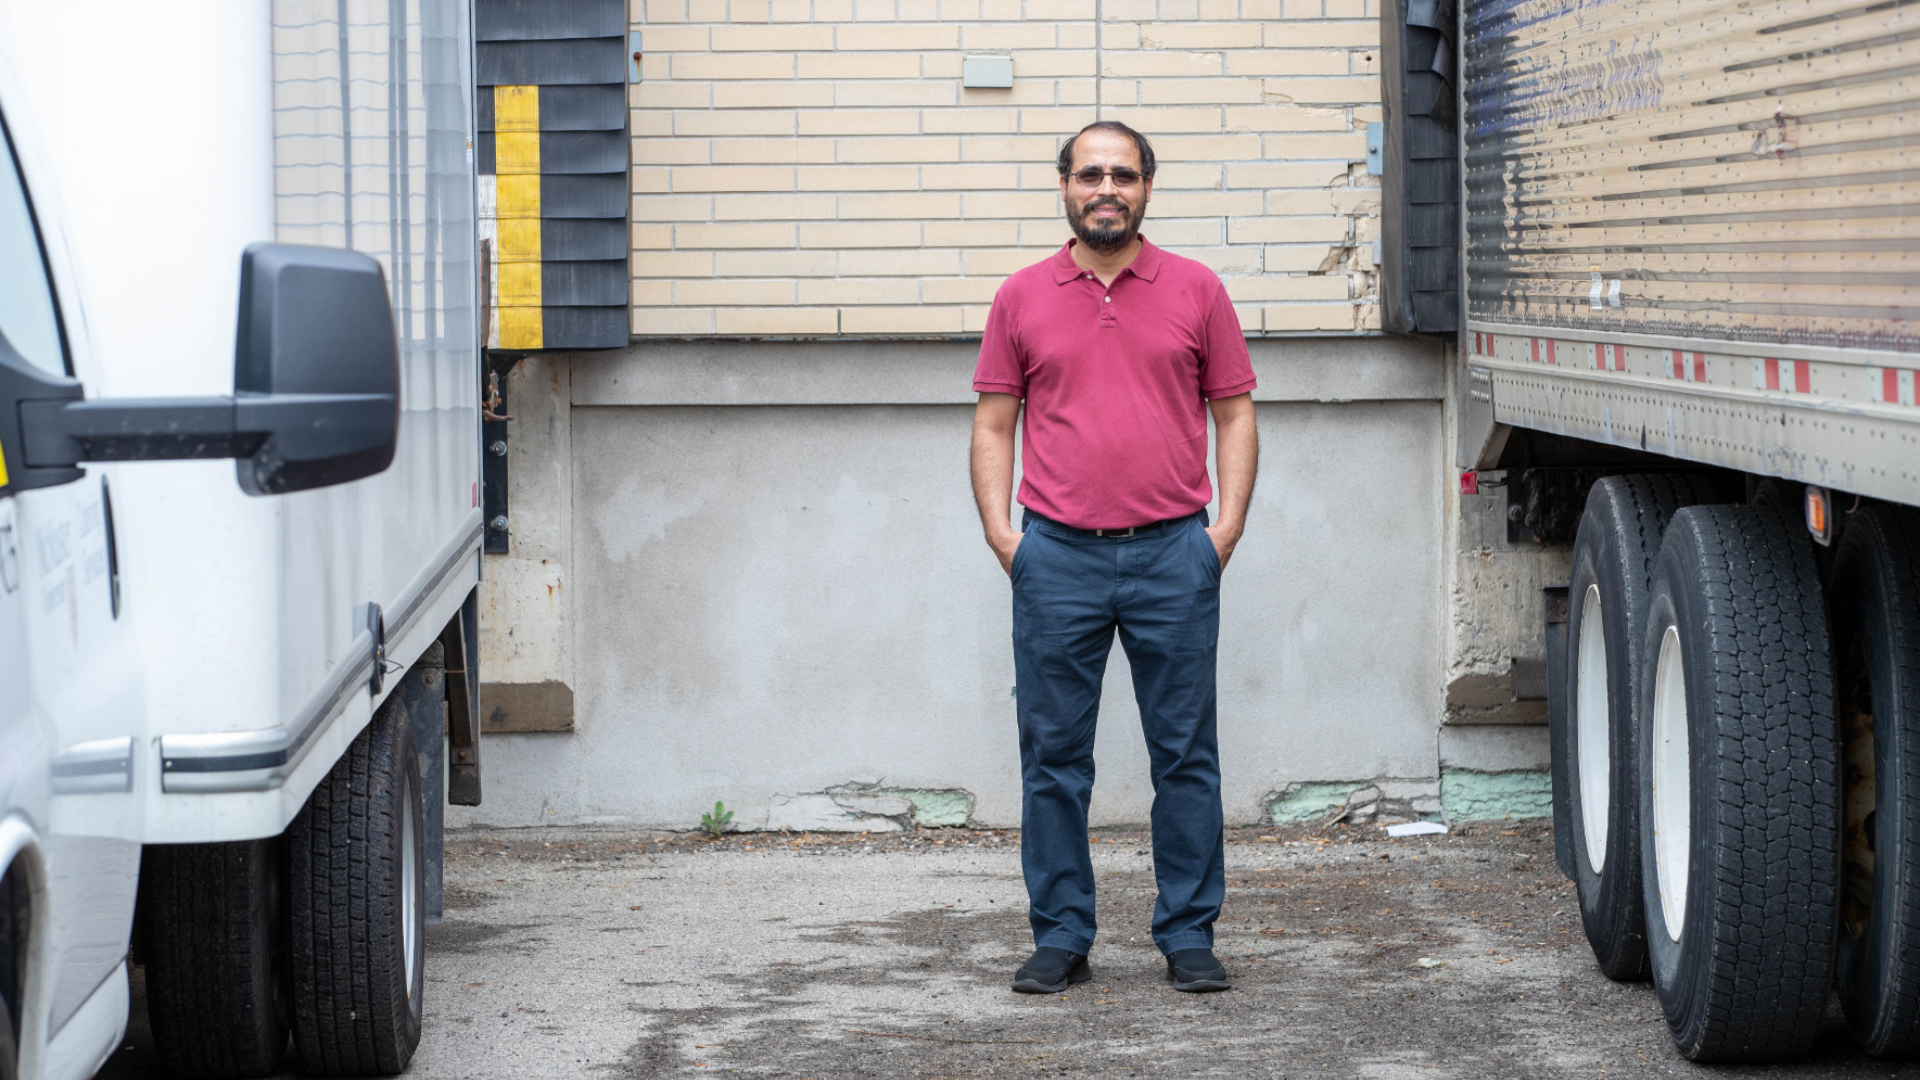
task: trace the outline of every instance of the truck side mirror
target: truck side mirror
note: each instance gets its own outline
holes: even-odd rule
[[[250,494],[274,494],[335,485],[383,472],[394,456],[399,426],[400,363],[392,313],[381,267],[373,258],[350,250],[256,243],[243,253],[234,378],[237,429],[263,432],[264,442],[236,465],[239,485]]]
[[[34,372],[0,342],[0,446],[18,445],[25,461],[8,487],[14,490],[77,480],[80,462],[237,458],[237,482],[250,495],[277,494],[340,484],[379,473],[391,463],[399,437],[399,354],[383,273],[377,261],[356,251],[257,243],[244,251],[233,397],[84,399],[78,382]],[[17,416],[16,440],[5,430]]]

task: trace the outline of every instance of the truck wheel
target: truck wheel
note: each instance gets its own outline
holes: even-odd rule
[[[416,754],[406,713],[397,694],[384,705],[312,795],[289,831],[294,1044],[304,1072],[322,1075],[394,1075],[404,1070],[421,1037],[424,941],[424,848],[423,809]]]
[[[265,1077],[277,1073],[286,1049],[288,1036],[285,870],[281,840],[277,837],[250,841],[146,846],[142,854],[139,905],[147,930],[145,969],[149,1023],[160,1059],[169,1073],[198,1077]]]
[[[1843,862],[1837,985],[1850,1030],[1863,1049],[1878,1057],[1911,1057],[1920,1052],[1920,514],[1905,508],[1874,507],[1852,515],[1837,553],[1830,589],[1843,768],[1842,852]]]
[[[1652,977],[1679,1052],[1696,1061],[1761,1061],[1804,1053],[1818,1032],[1832,975],[1839,861],[1839,776],[1825,612],[1811,543],[1798,519],[1777,508],[1698,506],[1676,512],[1659,553],[1641,656],[1639,763],[1641,851]]]
[[[1714,499],[1709,479],[1696,474],[1651,474],[1605,477],[1591,488],[1575,541],[1569,591],[1566,673],[1567,724],[1564,738],[1552,750],[1563,756],[1575,870],[1583,926],[1602,973],[1615,981],[1646,978],[1647,954],[1640,879],[1633,687],[1654,562],[1664,530],[1676,509]]]

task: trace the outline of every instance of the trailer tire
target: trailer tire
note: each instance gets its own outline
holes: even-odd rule
[[[175,1075],[199,1077],[264,1077],[278,1073],[288,1041],[287,954],[284,856],[280,837],[236,842],[150,845],[143,850],[138,903],[146,928],[145,978],[149,1024],[162,1067]]]
[[[1654,983],[1678,1050],[1695,1061],[1763,1061],[1804,1054],[1818,1033],[1832,976],[1839,870],[1839,776],[1826,616],[1812,545],[1800,521],[1776,508],[1699,506],[1677,512],[1660,550],[1642,651],[1639,754],[1641,847],[1647,932]]]
[[[1852,515],[1836,555],[1830,588],[1844,789],[1842,820],[1843,881],[1836,984],[1849,1028],[1862,1049],[1879,1058],[1909,1058],[1920,1054],[1920,514],[1908,508],[1873,507]]]
[[[293,1023],[294,1042],[303,1072],[326,1076],[393,1075],[404,1070],[421,1038],[424,971],[424,848],[423,809],[415,746],[399,694],[386,702],[314,792],[290,829]]]
[[[18,1080],[18,1061],[17,1040],[11,1024],[0,1024],[0,1080]]]
[[[1642,980],[1649,974],[1640,873],[1634,703],[1635,676],[1654,564],[1665,528],[1677,509],[1714,500],[1710,479],[1698,474],[1644,474],[1604,477],[1590,489],[1575,541],[1568,595],[1565,673],[1566,725],[1552,752],[1562,756],[1576,885],[1584,931],[1601,970],[1610,980]]]

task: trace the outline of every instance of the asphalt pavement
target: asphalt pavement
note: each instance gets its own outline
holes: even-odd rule
[[[1211,996],[1174,993],[1147,932],[1154,897],[1148,839],[1141,831],[1103,831],[1094,835],[1102,933],[1092,957],[1094,980],[1055,997],[1013,995],[1006,984],[1030,948],[1015,832],[942,829],[883,836],[735,834],[715,843],[680,835],[568,829],[470,832],[448,838],[446,921],[429,929],[426,1033],[408,1076],[451,1080],[644,1077],[1295,1077],[1433,1078],[1682,1076],[1807,1078],[1914,1075],[1854,1053],[1836,1019],[1809,1060],[1765,1068],[1698,1068],[1674,1055],[1650,984],[1612,984],[1596,971],[1579,929],[1573,889],[1554,868],[1549,830],[1530,822],[1473,824],[1451,835],[1392,840],[1370,825],[1240,831],[1229,835],[1229,899],[1216,941],[1237,988]],[[123,1050],[103,1075],[122,1080],[155,1076],[136,973],[135,1017]]]

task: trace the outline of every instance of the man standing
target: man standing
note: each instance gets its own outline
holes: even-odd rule
[[[1198,263],[1160,250],[1139,235],[1156,167],[1149,141],[1124,123],[1090,124],[1063,145],[1057,162],[1066,214],[1076,238],[1046,261],[1015,273],[998,291],[989,316],[973,388],[980,393],[972,435],[971,474],[987,541],[1011,579],[1023,798],[1022,857],[1036,951],[1013,979],[1017,992],[1056,992],[1092,977],[1086,961],[1095,936],[1095,886],[1086,833],[1100,687],[1116,628],[1129,661],[1151,762],[1154,797],[1151,818],[1158,897],[1151,929],[1176,990],[1226,990],[1229,976],[1212,954],[1213,928],[1224,898],[1223,818],[1217,745],[1215,675],[1220,575],[1242,533],[1257,466],[1253,371],[1238,320],[1219,277]],[[1220,521],[1208,526],[1207,410],[1217,428]],[[1020,532],[1009,521],[1014,435],[1024,399]]]

